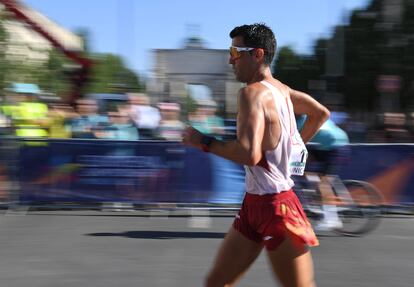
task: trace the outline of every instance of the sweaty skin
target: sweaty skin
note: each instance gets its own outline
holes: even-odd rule
[[[232,64],[235,75],[238,80],[246,83],[246,86],[239,91],[238,100],[237,129],[237,140],[229,142],[214,141],[210,147],[210,152],[243,165],[254,166],[261,160],[263,151],[274,149],[277,145],[280,137],[281,129],[273,97],[269,89],[268,89],[259,82],[265,80],[282,91],[288,91],[290,97],[296,114],[307,114],[307,119],[301,132],[302,139],[306,143],[313,137],[321,126],[329,116],[329,111],[310,96],[302,92],[294,90],[285,85],[278,80],[274,79],[269,68],[258,68],[257,65],[261,62],[257,60],[263,57],[264,50],[258,49],[253,51],[255,57],[244,57],[249,54],[243,54],[239,59],[234,60],[230,58],[229,63]],[[197,148],[202,148],[200,143],[203,135],[192,127],[188,127],[183,135],[183,142]],[[244,47],[241,37],[235,37],[232,42],[233,46]],[[246,70],[245,65],[253,67]]]
[[[249,51],[240,52],[240,57],[234,58],[230,57],[229,62],[232,66],[237,80],[247,85],[239,91],[238,98],[237,131],[237,139],[229,142],[213,140],[209,148],[210,152],[243,165],[254,166],[260,162],[265,151],[277,148],[280,140],[282,131],[278,112],[275,101],[270,90],[260,83],[264,80],[272,85],[286,96],[290,97],[295,113],[308,115],[301,134],[306,143],[317,131],[329,116],[329,111],[307,94],[291,89],[273,77],[269,65],[265,63],[265,48],[256,48]],[[219,249],[211,269],[206,278],[204,287],[227,287],[234,286],[259,255],[264,247],[263,242],[258,242],[250,239],[233,226],[229,230]],[[287,236],[275,250],[267,250],[267,255],[273,270],[283,287],[315,287],[312,258],[308,246],[295,236]],[[202,149],[201,141],[204,135],[189,126],[183,134],[183,143]],[[242,36],[234,36],[232,40],[232,46],[241,47],[246,47]],[[260,28],[258,23],[256,28]],[[293,120],[292,116],[288,117]]]

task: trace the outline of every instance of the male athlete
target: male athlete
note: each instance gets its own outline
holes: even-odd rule
[[[238,92],[237,139],[231,142],[224,142],[204,135],[190,126],[183,135],[183,142],[197,148],[223,157],[245,166],[246,172],[246,194],[240,211],[222,243],[205,283],[206,287],[233,286],[265,247],[274,272],[283,286],[299,286],[306,287],[315,286],[311,254],[307,246],[318,246],[318,241],[304,213],[300,203],[292,190],[293,182],[290,177],[292,169],[292,158],[299,157],[296,153],[305,151],[304,143],[310,139],[329,116],[329,111],[307,94],[294,90],[272,77],[270,66],[276,50],[276,40],[270,28],[263,24],[237,26],[231,32],[232,43],[229,62],[232,66],[237,80],[247,85]],[[308,115],[301,133],[302,140],[297,130],[294,113]]]

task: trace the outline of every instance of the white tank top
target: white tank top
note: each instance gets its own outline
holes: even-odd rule
[[[297,130],[295,117],[292,103],[288,94],[284,93],[266,81],[261,81],[262,84],[271,90],[278,113],[281,129],[281,133],[279,142],[277,146],[274,150],[263,151],[262,159],[257,166],[245,166],[246,176],[245,180],[246,184],[246,192],[253,194],[267,194],[278,193],[289,190],[293,187],[294,183],[291,178],[291,174],[303,174],[304,167],[307,157],[307,153],[306,148]]]

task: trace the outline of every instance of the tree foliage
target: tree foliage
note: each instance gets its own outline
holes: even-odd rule
[[[55,50],[51,50],[49,53],[49,57],[47,62],[42,65],[42,67],[37,75],[37,81],[41,88],[45,91],[47,91],[62,97],[66,97],[70,91],[70,85],[66,78],[65,70],[65,66],[68,65],[68,61],[59,51]]]
[[[273,74],[284,83],[296,89],[304,91],[308,91],[309,85],[309,80],[315,80],[320,79],[323,74],[324,68],[324,51],[322,47],[323,40],[315,47],[315,51],[314,55],[303,55],[297,54],[290,46],[282,47],[279,52],[273,69]]]
[[[401,1],[403,14],[399,18],[392,21],[384,19],[384,0],[373,0],[367,9],[353,11],[349,23],[344,27],[344,57],[345,67],[343,76],[338,78],[331,78],[327,75],[325,65],[327,50],[327,44],[334,39],[317,39],[312,55],[301,55],[296,53],[289,47],[282,47],[279,51],[273,72],[277,78],[298,89],[308,91],[308,80],[323,80],[327,82],[328,90],[330,86],[335,86],[335,91],[344,95],[345,105],[350,110],[369,111],[378,108],[380,93],[377,86],[379,75],[395,75],[401,77],[401,90],[396,92],[395,96],[400,96],[400,109],[410,111],[414,104],[414,53],[414,1],[409,0]]]
[[[101,54],[95,56],[93,59],[95,63],[92,70],[91,81],[87,91],[97,93],[106,93],[129,92],[138,92],[143,91],[144,85],[140,81],[139,76],[125,65],[121,57],[110,54]]]
[[[0,10],[0,95],[2,90],[3,91],[5,83],[5,76],[7,73],[8,64],[6,60],[6,45],[8,37],[7,32],[3,25],[3,15]]]
[[[29,62],[23,59],[17,59],[13,61],[13,65],[9,65],[5,53],[7,44],[7,33],[2,24],[2,19],[0,13],[0,89],[2,90],[8,82],[25,82],[38,84],[43,91],[55,94],[63,98],[67,97],[71,90],[71,83],[68,76],[73,72],[73,67],[77,65],[61,52],[56,49],[50,49],[48,60],[44,62],[35,61]],[[131,91],[142,91],[146,87],[141,83],[139,75],[127,67],[120,56],[109,54],[91,54],[89,50],[89,32],[85,29],[78,29],[78,33],[82,38],[87,49],[81,55],[92,59],[94,63],[92,67],[87,86],[83,92],[86,93],[119,93]]]

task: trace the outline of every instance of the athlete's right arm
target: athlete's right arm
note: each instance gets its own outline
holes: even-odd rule
[[[314,99],[309,95],[305,93],[295,90],[289,88],[289,92],[290,96],[294,109],[295,114],[301,115],[305,114],[307,117],[303,127],[300,133],[303,141],[306,143],[315,135],[324,122],[328,119],[330,114],[328,109]]]

